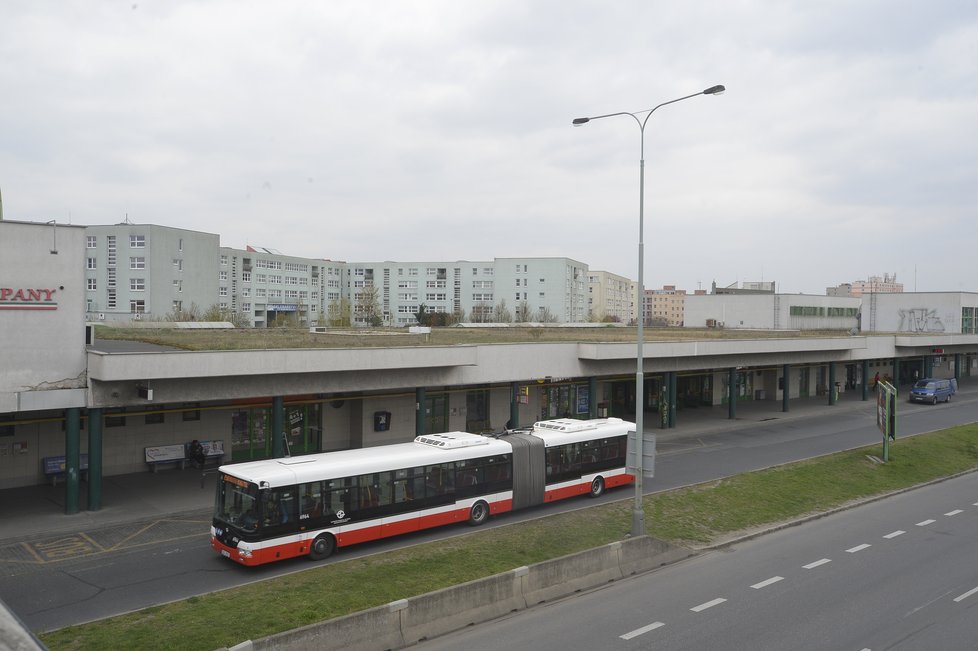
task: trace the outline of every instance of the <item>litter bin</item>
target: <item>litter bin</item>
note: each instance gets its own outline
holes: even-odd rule
[[[597,414],[599,418],[608,418],[608,408],[607,403],[598,403]]]

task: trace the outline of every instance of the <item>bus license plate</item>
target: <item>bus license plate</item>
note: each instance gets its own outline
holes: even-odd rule
[[[221,550],[221,555],[225,557],[230,558],[230,553],[226,550]]]

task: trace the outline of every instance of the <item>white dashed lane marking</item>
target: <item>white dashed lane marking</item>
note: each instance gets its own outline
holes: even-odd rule
[[[691,611],[696,612],[700,612],[725,602],[727,600],[724,598],[718,598],[702,604],[701,604],[690,609]]]
[[[963,512],[961,509],[956,509],[944,514],[946,516],[950,517],[954,516]]]
[[[655,622],[620,636],[619,637],[624,640],[629,640],[666,625],[661,622]]]
[[[809,564],[803,566],[803,569],[813,569],[820,566],[825,564],[831,562],[831,559],[824,558]]]
[[[934,523],[937,520],[929,519],[915,524],[917,525],[915,526],[921,527],[929,525]]]
[[[883,536],[883,538],[887,539],[891,539],[901,535],[905,534],[906,532],[902,530],[899,530],[892,532]]]
[[[760,589],[783,580],[783,577],[779,576],[776,576],[750,586],[751,588],[756,589]]]
[[[844,550],[849,553],[856,553],[872,546],[869,544],[863,544]]]
[[[955,602],[959,602],[978,592],[978,588],[975,588],[967,592],[954,599]]]

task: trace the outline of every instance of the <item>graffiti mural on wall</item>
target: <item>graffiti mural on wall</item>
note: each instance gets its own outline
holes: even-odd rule
[[[941,320],[937,315],[935,309],[924,308],[898,309],[900,319],[898,331],[905,332],[921,333],[925,332],[934,333],[941,333],[945,332],[945,328]]]

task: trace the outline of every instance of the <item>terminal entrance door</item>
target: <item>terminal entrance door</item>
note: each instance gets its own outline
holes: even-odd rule
[[[231,412],[231,461],[236,462],[270,458],[273,452],[271,409],[266,407],[236,409]],[[288,453],[293,456],[317,452],[320,440],[321,405],[317,403],[298,405],[285,405],[284,433],[288,444]]]

